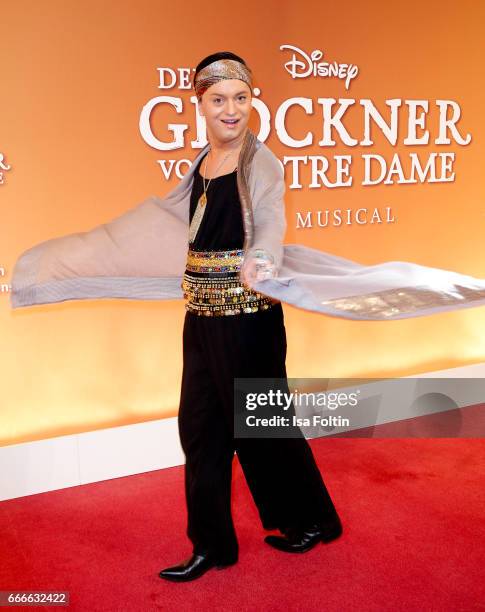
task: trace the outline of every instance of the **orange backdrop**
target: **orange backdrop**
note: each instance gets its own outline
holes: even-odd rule
[[[241,55],[252,68],[261,99],[271,112],[271,128],[267,143],[277,156],[352,155],[353,187],[309,188],[309,167],[301,169],[302,188],[292,189],[292,169],[286,164],[288,243],[301,243],[369,264],[398,258],[485,278],[483,185],[484,131],[481,69],[485,48],[482,28],[485,6],[482,2],[444,3],[440,1],[396,3],[378,0],[340,5],[319,2],[249,1],[232,6],[216,0],[207,5],[195,2],[56,0],[40,3],[26,0],[3,5],[0,22],[1,77],[0,106],[0,161],[11,169],[0,169],[0,257],[1,283],[8,284],[14,262],[23,250],[52,237],[85,230],[118,216],[151,194],[165,195],[179,180],[163,176],[161,160],[192,160],[201,149],[193,147],[196,120],[192,89],[159,89],[159,68],[194,68],[205,55],[225,49]],[[1,445],[177,415],[182,363],[183,301],[153,302],[113,300],[82,301],[11,310],[7,290],[0,293]],[[484,307],[400,321],[360,322],[327,317],[285,306],[289,377],[357,377],[409,375],[484,361]],[[360,141],[364,136],[360,99],[370,99],[386,118],[386,100],[401,98],[399,142],[393,147],[373,124],[373,146],[347,146],[334,134],[336,146],[322,147],[322,111],[317,98],[353,98],[357,102],[345,119],[346,128]],[[431,152],[455,152],[454,182],[361,186],[362,154],[377,153],[389,161],[397,151],[406,167],[411,151],[425,161]],[[392,207],[396,223],[296,229],[297,211]],[[320,48],[324,60],[357,65],[360,72],[347,89],[340,78],[292,78],[284,66],[292,57],[281,45],[292,45],[308,53]],[[162,95],[174,96],[183,102],[183,113],[159,105],[151,115],[152,132],[163,142],[173,138],[167,124],[187,123],[183,148],[160,152],[142,138],[139,125],[141,110],[150,99]],[[460,134],[473,136],[469,145],[435,145],[438,121],[437,99],[455,100],[461,107]],[[403,100],[428,100],[429,146],[405,146],[407,108]],[[313,113],[292,106],[284,122],[293,139],[313,133],[313,144],[297,149],[282,144],[273,122],[279,106],[292,97],[311,99]],[[259,115],[254,110],[250,128],[259,133]]]

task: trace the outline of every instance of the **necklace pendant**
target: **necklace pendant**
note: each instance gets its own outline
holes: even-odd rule
[[[198,201],[198,204],[202,207],[204,207],[206,205],[207,201],[206,193],[204,191],[200,197]]]

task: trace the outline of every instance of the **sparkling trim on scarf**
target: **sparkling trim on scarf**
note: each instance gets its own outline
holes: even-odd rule
[[[393,317],[402,313],[407,313],[420,310],[427,307],[443,306],[459,302],[479,300],[485,298],[485,289],[477,290],[454,284],[454,291],[448,293],[431,289],[426,285],[422,286],[397,288],[361,295],[350,296],[322,301],[323,305],[328,305],[337,310],[355,313],[380,319]]]

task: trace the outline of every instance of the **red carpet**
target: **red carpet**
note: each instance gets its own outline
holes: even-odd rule
[[[484,610],[485,474],[485,441],[481,439],[350,439],[336,438],[311,441],[313,450],[343,522],[344,534],[331,544],[321,544],[301,556],[275,551],[262,541],[266,533],[259,524],[257,512],[245,484],[239,464],[235,459],[233,509],[240,546],[240,561],[225,570],[211,570],[195,582],[178,584],[160,580],[157,571],[190,556],[191,548],[185,533],[185,510],[183,492],[183,467],[179,467],[11,500],[0,503],[1,553],[0,590],[70,590],[70,609],[92,611],[204,610],[337,611],[459,611]]]

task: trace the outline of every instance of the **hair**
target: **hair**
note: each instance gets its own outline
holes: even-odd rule
[[[224,52],[218,52],[210,55],[205,58],[197,65],[193,78],[193,83],[195,88],[195,79],[198,73],[204,68],[215,61],[225,59],[235,60],[247,66],[246,62],[239,56],[231,52],[228,51]]]

